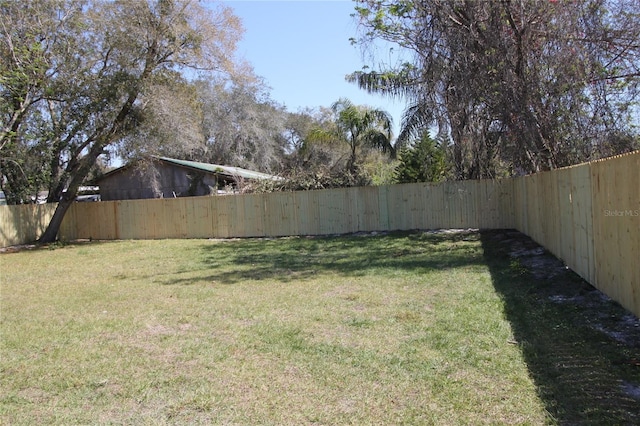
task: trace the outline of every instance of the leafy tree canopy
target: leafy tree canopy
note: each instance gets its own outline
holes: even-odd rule
[[[408,101],[398,141],[401,144],[416,138],[426,129],[435,128],[441,137],[450,137],[455,178],[475,178],[542,171],[638,148],[637,126],[640,67],[640,3],[634,0],[584,0],[576,1],[530,0],[522,2],[505,1],[411,0],[357,0],[356,16],[362,30],[357,41],[365,47],[377,40],[383,40],[399,46],[409,60],[395,64],[385,64],[352,74],[347,78],[370,92],[403,97]]]
[[[193,92],[186,88],[182,72],[187,68],[217,76],[238,74],[245,71],[233,58],[235,45],[242,31],[240,23],[227,7],[204,8],[196,0],[0,0],[1,23],[0,56],[0,113],[3,119],[0,134],[0,170],[3,189],[9,194],[19,194],[23,186],[37,183],[29,176],[35,176],[48,186],[49,201],[61,201],[42,240],[53,241],[64,216],[78,189],[100,157],[112,150],[145,122],[153,118],[158,124],[174,111],[184,111],[192,106]],[[174,110],[166,105],[174,99],[179,107]],[[147,133],[152,134],[152,126],[147,126]],[[40,174],[31,174],[34,168]],[[180,94],[172,99],[171,93]]]

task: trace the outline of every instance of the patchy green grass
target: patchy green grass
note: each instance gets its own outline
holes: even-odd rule
[[[45,248],[0,255],[0,332],[0,418],[3,424],[290,424],[547,424],[607,419],[616,425],[638,418],[619,400],[618,409],[579,418],[555,392],[551,377],[540,371],[555,361],[545,340],[546,315],[558,321],[572,321],[546,302],[540,314],[518,314],[520,309],[535,309],[525,286],[533,284],[529,276],[507,258],[486,256],[493,248],[477,234],[400,233],[389,235],[216,241],[190,240],[99,242]],[[597,348],[610,352],[588,355],[588,359],[629,356],[619,347]],[[564,325],[551,338],[585,338]],[[622,366],[630,384],[640,380],[634,366]],[[601,395],[584,394],[596,408]],[[595,349],[576,340],[577,352]],[[518,299],[515,290],[527,293],[525,300]],[[550,360],[536,362],[536,355]],[[512,292],[510,282],[519,282]]]

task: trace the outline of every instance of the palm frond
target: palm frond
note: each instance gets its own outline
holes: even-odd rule
[[[388,154],[394,159],[396,154],[396,149],[391,143],[391,139],[389,139],[385,133],[372,129],[367,132],[366,138],[367,144],[373,148],[382,152]]]
[[[346,76],[346,81],[357,84],[359,88],[366,90],[369,93],[377,93],[393,97],[405,97],[410,98],[415,95],[418,81],[415,77],[412,69],[406,67],[399,71],[379,73],[374,71],[368,72],[357,71]]]
[[[342,142],[344,138],[340,135],[333,131],[319,128],[315,128],[310,131],[305,139],[304,143],[307,144],[330,145],[335,143]]]
[[[429,126],[432,125],[435,119],[432,109],[424,102],[416,102],[405,110],[403,114],[400,133],[398,136],[396,144],[396,149],[400,149],[410,144],[412,140],[420,138],[423,132],[428,131]]]

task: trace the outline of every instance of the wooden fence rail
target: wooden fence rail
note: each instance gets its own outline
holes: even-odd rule
[[[515,228],[528,235],[545,247],[586,280],[640,317],[640,172],[640,151],[604,160],[514,179],[450,182],[435,185],[423,183],[313,191],[147,200],[134,200],[73,204],[60,229],[60,239],[130,239],[262,237],[297,235],[322,235],[372,231],[448,228]],[[0,208],[0,247],[36,240],[43,231],[56,205],[40,206],[8,206]]]

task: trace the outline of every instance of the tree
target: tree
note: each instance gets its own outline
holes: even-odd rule
[[[395,172],[395,182],[400,183],[425,182],[438,182],[444,180],[446,176],[447,169],[445,152],[428,133],[425,132],[415,145],[407,147],[402,149],[399,156],[399,163],[396,167]]]
[[[330,108],[324,107],[314,109],[309,108],[293,113],[289,113],[285,124],[286,156],[285,170],[290,174],[301,175],[310,174],[315,175],[319,173],[324,174],[340,161],[342,153],[334,147],[323,143],[314,143],[312,135],[317,133],[319,128],[330,134],[335,128],[333,113]]]
[[[383,67],[379,70],[353,73],[348,79],[373,92],[406,97],[409,102],[398,139],[400,143],[431,126],[437,126],[440,136],[450,136],[453,143],[453,158],[456,178],[495,177],[505,167],[513,174],[541,171],[595,158],[605,152],[625,152],[638,144],[620,141],[638,141],[632,125],[637,106],[640,71],[640,4],[632,0],[587,0],[575,2],[560,2],[545,0],[518,2],[507,0],[486,2],[447,0],[359,0],[356,14],[363,29],[359,41],[364,47],[378,38],[399,45],[409,57],[408,61]]]
[[[0,114],[2,121],[0,132],[0,183],[10,204],[26,202],[48,186],[50,158],[50,152],[44,140],[49,137],[47,126],[47,99],[57,97],[57,86],[54,82],[55,75],[66,75],[73,65],[65,62],[51,60],[64,45],[70,51],[75,51],[75,38],[72,31],[64,29],[77,28],[81,22],[79,14],[74,12],[80,7],[79,1],[40,1],[24,2],[0,0],[0,29],[2,33],[0,40]]]
[[[283,106],[277,104],[269,98],[266,86],[258,77],[249,78],[245,78],[228,81],[196,81],[203,112],[202,131],[205,139],[202,149],[194,153],[199,159],[219,164],[229,164],[270,173],[280,170],[283,162],[286,142],[284,136],[287,114]]]
[[[203,113],[197,86],[183,77],[178,73],[173,73],[170,77],[153,83],[145,92],[140,95],[140,103],[144,105],[136,118],[136,125],[115,144],[113,150],[118,157],[125,161],[144,160],[154,155],[158,155],[170,157],[188,157],[202,148],[204,136],[202,126]]]
[[[340,99],[331,106],[334,117],[334,127],[330,129],[317,129],[309,135],[309,139],[314,142],[347,144],[349,151],[349,156],[346,169],[353,174],[357,174],[358,160],[358,151],[364,147],[373,147],[395,157],[395,149],[392,143],[392,117],[385,111],[369,107],[353,105],[348,99]]]
[[[205,9],[195,1],[161,0],[133,0],[121,1],[91,0],[5,0],[0,3],[3,16],[3,32],[1,82],[3,98],[0,110],[7,119],[0,134],[0,148],[3,160],[18,145],[27,147],[39,144],[49,162],[43,168],[48,169],[49,201],[59,201],[56,211],[40,241],[47,242],[55,240],[60,225],[78,190],[98,158],[139,127],[158,88],[171,86],[176,80],[176,73],[188,68],[222,74],[234,72],[233,51],[241,30],[239,22],[227,8]],[[1,163],[4,178],[11,179],[4,171],[8,161]]]

